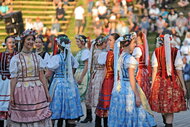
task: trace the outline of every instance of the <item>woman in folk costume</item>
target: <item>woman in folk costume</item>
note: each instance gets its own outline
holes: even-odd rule
[[[49,92],[52,99],[52,101],[50,104],[50,108],[52,112],[52,114],[51,118],[54,120],[58,120],[58,127],[62,127],[63,121],[63,119],[66,120],[66,127],[75,127],[75,119],[77,119],[82,116],[83,116],[82,108],[80,100],[80,96],[77,85],[76,81],[74,80],[73,73],[73,69],[75,69],[78,67],[78,63],[73,56],[70,50],[70,41],[67,36],[63,34],[64,35],[59,35],[57,38],[58,46],[61,51],[60,54],[53,56],[52,57],[47,66],[48,70],[46,77],[50,77],[53,71],[54,75],[53,80],[51,84]]]
[[[32,52],[33,46],[35,42],[35,38],[36,32],[31,30],[25,30],[22,35],[21,52],[14,56],[11,60],[10,64],[11,84],[11,90],[10,103],[11,101],[9,112],[10,110],[10,120],[8,123],[8,127],[29,127],[33,126],[40,127],[51,127],[51,121],[50,117],[52,113],[51,113],[48,102],[52,101],[49,95],[47,87],[47,83],[44,77],[44,70],[43,72],[44,66],[41,57],[35,53]]]
[[[172,39],[170,35],[166,34],[167,35],[160,35],[160,41],[161,46],[155,49],[155,50],[152,57],[152,65],[153,69],[152,74],[152,82],[150,98],[149,102],[152,110],[162,114],[163,118],[163,121],[166,125],[166,127],[172,127],[172,125],[174,113],[181,111],[185,111],[186,109],[186,104],[185,100],[184,93],[186,93],[186,89],[184,83],[182,72],[183,63],[181,58],[180,51],[176,48],[171,47],[170,43],[171,39]]]
[[[88,39],[83,35],[79,35],[75,36],[77,46],[81,49],[80,50],[75,57],[77,60],[79,64],[79,66],[76,71],[74,76],[78,84],[78,87],[80,92],[81,100],[84,100],[85,98],[86,93],[88,85],[88,77],[87,73],[88,67],[88,60],[90,52],[88,48],[86,46],[87,42],[88,44]]]
[[[106,72],[105,76],[101,89],[99,96],[98,104],[96,108],[96,114],[95,127],[101,127],[101,118],[103,118],[104,122],[104,127],[107,127],[107,123],[109,107],[110,105],[111,95],[113,87],[114,79],[114,56],[113,52],[114,46],[115,41],[119,38],[119,35],[117,33],[113,33],[108,37],[107,42],[109,47],[108,51],[106,55],[104,55],[106,61],[105,64],[106,68]]]
[[[86,104],[87,114],[85,119],[83,119],[85,120],[80,122],[84,123],[91,122],[92,120],[92,107],[96,107],[98,103],[98,101],[99,95],[104,78],[105,68],[105,58],[103,54],[100,54],[105,50],[107,46],[107,42],[104,38],[103,36],[100,36],[95,39],[96,40],[92,43],[91,48],[91,52],[88,64],[89,72],[87,73],[90,73],[90,79],[88,88],[86,96]]]
[[[10,36],[8,36],[5,38],[6,50],[7,51],[0,53],[0,127],[3,127],[4,125],[4,121],[2,120],[6,120],[8,115],[8,109],[10,97],[10,73],[9,71],[10,61],[13,56],[17,54],[16,53],[14,50],[15,46],[15,41],[14,37]]]
[[[36,48],[35,52],[42,57],[43,60],[45,65],[47,66],[47,64],[50,59],[50,55],[48,54],[49,53],[44,50],[44,45],[43,47],[44,44],[43,37],[44,36],[40,35],[36,37],[35,42],[35,48]]]
[[[156,126],[154,119],[147,100],[145,95],[141,88],[136,84],[135,77],[136,70],[138,66],[138,62],[137,61],[131,54],[133,51],[136,45],[136,41],[133,35],[131,34],[127,34],[117,39],[117,40],[114,47],[114,87],[112,91],[111,102],[108,117],[108,126],[111,127],[152,127]],[[122,48],[123,46],[123,50],[120,56],[119,57],[120,44]]]
[[[136,76],[136,80],[137,80],[139,86],[141,87],[145,94],[148,100],[150,93],[150,88],[151,86],[149,77],[150,75],[148,70],[149,64],[150,66],[149,61],[150,63],[149,58],[149,53],[148,44],[145,33],[139,32],[137,36],[137,45],[134,50],[132,55],[133,55],[138,62],[139,63],[138,67],[138,71]]]

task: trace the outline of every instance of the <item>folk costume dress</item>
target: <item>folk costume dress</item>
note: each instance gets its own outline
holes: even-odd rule
[[[152,59],[152,67],[157,67],[158,69],[155,79],[154,83],[153,84],[149,102],[152,110],[157,112],[160,113],[173,113],[186,110],[186,104],[183,89],[177,74],[177,70],[182,70],[183,64],[180,53],[177,48],[171,48],[171,74],[172,75],[168,76],[167,71],[167,64],[169,64],[168,62],[166,63],[164,46],[159,46],[161,47],[156,48],[153,54]]]
[[[7,119],[8,111],[9,102],[10,98],[10,73],[9,71],[10,61],[13,56],[16,55],[16,52],[11,53],[7,52],[1,52],[0,55],[0,120],[4,120]]]
[[[138,45],[134,50],[132,55],[136,58],[139,58],[138,73],[137,71],[136,79],[138,83],[139,86],[141,87],[145,94],[147,98],[148,99],[150,95],[150,87],[151,89],[150,78],[149,80],[150,76],[150,73],[148,69],[148,65],[146,65],[146,62],[145,57],[147,57],[149,56],[146,56],[145,51],[145,49],[143,45]]]
[[[10,120],[8,126],[9,127],[51,127],[51,122],[50,117],[52,113],[51,112],[49,108],[49,104],[48,104],[46,95],[45,90],[43,85],[47,85],[42,83],[39,78],[39,72],[44,69],[44,66],[41,57],[35,53],[27,53],[21,52],[13,57],[11,60],[10,66],[10,70],[11,78],[16,78],[18,79],[14,92],[14,99],[15,105],[10,105]]]
[[[98,103],[98,100],[100,92],[102,85],[105,75],[105,60],[106,58],[104,57],[105,55],[100,54],[104,52],[104,51],[99,49],[95,49],[92,56],[92,61],[90,77],[89,85],[86,97],[86,104],[92,107],[96,107]]]
[[[98,115],[100,117],[108,117],[108,112],[110,104],[111,96],[112,91],[114,82],[114,55],[112,50],[111,50],[109,51],[108,51],[107,55],[105,55],[106,62],[105,64],[106,68],[106,72],[104,80],[102,86],[99,96],[99,99],[98,104],[96,108],[96,115]]]
[[[114,87],[112,93],[111,102],[108,117],[108,126],[111,127],[151,127],[156,125],[156,124],[153,117],[150,113],[151,113],[150,108],[147,101],[143,91],[141,89],[137,84],[142,104],[140,107],[136,107],[135,95],[131,87],[129,79],[129,74],[128,69],[131,68],[137,69],[138,65],[138,63],[134,57],[129,54],[123,51],[119,58],[117,63],[118,63],[114,68],[114,79],[116,79],[114,82]],[[118,74],[119,75],[119,79],[117,79]]]
[[[76,80],[79,80],[81,76],[84,69],[85,63],[83,63],[87,60],[88,60],[90,52],[87,48],[80,50],[75,57],[77,60],[79,64],[79,66],[76,71],[74,76]],[[83,79],[81,84],[78,84],[78,88],[80,93],[81,100],[84,100],[85,99],[86,91],[87,93],[88,83],[88,78],[89,80],[88,75],[87,72]]]
[[[50,87],[50,96],[52,97],[52,101],[50,104],[50,108],[53,114],[52,114],[51,118],[54,119],[61,119],[59,118],[68,119],[76,119],[82,116],[83,116],[82,106],[81,105],[80,96],[76,81],[74,81],[72,73],[72,68],[76,68],[78,67],[78,63],[72,55],[70,57],[64,53],[62,51],[60,54],[53,56],[48,64],[47,68],[54,72],[54,75],[53,80]],[[72,58],[69,60],[67,59]]]

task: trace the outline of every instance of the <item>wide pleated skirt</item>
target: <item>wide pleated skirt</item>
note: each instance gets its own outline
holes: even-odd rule
[[[2,80],[2,76],[0,74],[0,120],[4,120],[7,119],[8,109],[10,97],[10,80],[8,79]]]
[[[105,73],[104,69],[105,68],[98,70],[94,71],[94,72],[91,76],[89,83],[88,92],[87,90],[86,99],[86,103],[87,105],[92,107],[96,107],[98,103],[98,100],[101,89],[104,79],[105,76],[104,71]]]
[[[152,87],[152,90],[150,94],[149,102],[152,110],[159,113],[173,113],[187,110],[185,98],[183,89],[182,88],[180,81],[178,77],[179,76],[173,75],[174,77],[172,81],[172,77],[164,78],[158,75],[157,75],[155,79],[154,83]]]
[[[43,85],[39,80],[36,81],[22,82],[18,82],[16,85],[14,93],[14,100],[15,104],[13,105],[12,103],[10,106],[9,116],[9,120],[8,127],[26,127],[24,126],[31,127],[37,127],[35,126],[42,127],[51,127],[51,122],[50,118],[52,113],[51,112],[49,108],[49,103],[48,105],[46,94]]]
[[[151,127],[156,125],[156,123],[153,116],[142,107],[144,106],[137,107],[135,101],[135,95],[130,85],[129,81],[124,81],[121,86],[121,87],[120,91],[114,90],[112,94],[110,107],[108,117],[108,126],[111,127]]]
[[[76,119],[82,116],[83,116],[83,114],[80,97],[79,91],[76,84],[71,84],[66,80],[65,80],[62,78],[54,78],[52,83],[50,87],[50,94],[52,97],[52,101],[50,104],[50,108],[52,112],[52,119],[61,119],[59,118],[68,119]]]
[[[81,101],[85,100],[86,93],[88,88],[88,77],[87,72],[83,79],[81,84],[78,84],[78,88],[80,93]],[[77,68],[77,69],[74,76],[76,80],[76,81],[80,80],[80,78],[84,69],[85,68]]]

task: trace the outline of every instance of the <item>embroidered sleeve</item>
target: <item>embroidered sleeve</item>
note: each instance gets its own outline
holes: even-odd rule
[[[183,66],[182,56],[181,55],[179,50],[178,49],[177,55],[175,61],[175,66],[176,70],[182,70]]]
[[[158,67],[158,64],[157,59],[155,53],[155,51],[152,56],[152,61],[151,59],[152,65],[152,67]]]
[[[86,49],[82,52],[81,61],[85,61],[89,58],[90,52],[88,49]]]
[[[9,70],[11,75],[10,78],[14,78],[18,77],[18,68],[17,57],[15,56],[13,56],[10,62],[10,65]]]
[[[71,54],[71,56],[72,68],[78,68],[79,64],[75,57]]]
[[[52,56],[48,62],[47,67],[49,69],[53,71],[59,67],[59,60],[60,60],[58,55],[54,55],[56,56]]]
[[[136,58],[140,58],[142,56],[142,52],[140,48],[138,47],[136,47],[133,52],[132,56]]]
[[[98,63],[102,65],[105,65],[106,64],[107,52],[103,52],[99,54],[98,59]]]
[[[39,63],[39,66],[40,70],[46,69],[45,68],[45,62],[42,58],[42,57],[36,54],[37,55],[37,59]]]

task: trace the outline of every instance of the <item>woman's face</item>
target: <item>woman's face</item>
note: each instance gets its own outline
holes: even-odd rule
[[[35,41],[33,36],[31,35],[30,35],[26,37],[24,41],[24,47],[27,49],[31,50],[33,47]]]
[[[15,39],[13,38],[8,38],[6,42],[7,49],[10,50],[14,50],[15,46]]]
[[[76,46],[77,44],[78,48],[82,48],[84,44],[83,45],[83,41],[82,43],[79,39],[76,39]]]
[[[136,42],[135,39],[133,39],[130,44],[129,46],[129,50],[131,54],[136,46]]]
[[[43,45],[42,43],[43,43],[40,38],[36,38],[35,43],[36,50],[37,49],[41,49]]]
[[[109,36],[108,40],[108,44],[110,47],[110,49],[114,49],[114,46],[115,40],[113,36]]]

